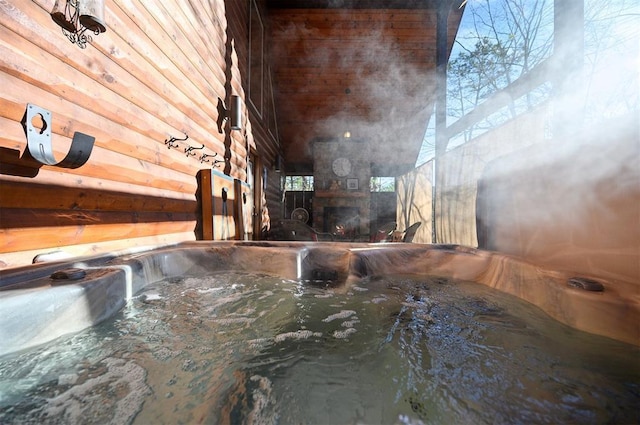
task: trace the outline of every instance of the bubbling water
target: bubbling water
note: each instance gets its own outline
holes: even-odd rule
[[[62,338],[44,346],[0,358],[0,423],[304,423],[308,424],[341,423],[563,423],[640,422],[637,405],[640,388],[639,348],[570,329],[549,318],[534,306],[481,285],[438,278],[395,276],[364,280],[340,292],[325,286],[323,282],[301,282],[254,274],[224,273],[173,279],[150,285],[112,320],[78,334]]]

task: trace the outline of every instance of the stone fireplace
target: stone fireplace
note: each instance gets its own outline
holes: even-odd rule
[[[351,139],[341,138],[324,141],[315,141],[314,146],[314,180],[315,188],[313,200],[313,227],[321,231],[332,233],[347,240],[368,240],[370,215],[370,191],[369,187],[371,175],[370,162],[367,153],[367,142]]]
[[[323,231],[338,234],[338,235],[347,237],[351,236],[351,239],[360,232],[360,212],[358,207],[332,207],[326,206],[323,210]]]

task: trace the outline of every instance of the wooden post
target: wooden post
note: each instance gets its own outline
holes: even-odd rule
[[[554,47],[552,72],[554,108],[553,115],[553,137],[560,140],[569,137],[575,137],[576,132],[582,127],[584,115],[584,82],[583,75],[584,53],[584,0],[554,0]]]
[[[198,195],[200,206],[200,217],[198,217],[199,227],[201,230],[198,235],[201,240],[213,240],[213,201],[212,180],[211,169],[204,169],[199,171],[197,175],[198,179]]]
[[[433,167],[432,200],[432,243],[438,243],[438,236],[436,228],[437,196],[439,192],[438,183],[439,162],[446,149],[448,142],[446,118],[446,110],[447,106],[446,97],[447,72],[448,21],[449,11],[451,6],[449,0],[441,0],[438,5],[437,14],[436,43],[436,79],[435,134],[435,153]]]
[[[242,183],[239,179],[234,179],[234,193],[235,197],[234,199],[235,203],[234,214],[233,218],[235,222],[236,232],[235,239],[240,240],[245,240],[245,222],[244,218],[245,206],[245,200],[246,196],[243,192]]]

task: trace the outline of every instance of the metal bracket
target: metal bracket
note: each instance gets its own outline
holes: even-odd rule
[[[27,108],[24,115],[22,123],[27,139],[29,152],[33,158],[43,164],[68,168],[77,168],[83,165],[88,160],[95,142],[95,137],[78,132],[74,133],[70,150],[62,161],[57,162],[53,153],[53,149],[51,139],[51,112],[34,104],[27,104]],[[34,126],[34,121],[39,117],[42,121],[42,128],[38,128]]]

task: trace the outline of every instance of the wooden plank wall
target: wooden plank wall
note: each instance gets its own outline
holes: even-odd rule
[[[106,32],[96,37],[84,50],[70,43],[49,16],[55,0],[0,1],[0,171],[0,269],[28,264],[36,254],[61,249],[75,256],[142,246],[153,246],[194,239],[199,210],[196,199],[198,170],[212,167],[197,160],[203,152],[225,160],[215,169],[233,179],[245,180],[248,148],[253,147],[270,164],[279,149],[254,110],[244,107],[244,130],[232,132],[226,122],[219,121],[219,100],[226,104],[232,93],[245,97],[247,61],[249,1],[166,0],[159,1],[106,0]],[[51,127],[56,158],[63,159],[75,131],[95,136],[95,145],[87,163],[75,169],[44,165],[25,157],[27,142],[21,121],[28,102],[52,111]],[[190,137],[170,150],[164,142],[172,136],[182,139],[186,133]],[[188,145],[205,148],[188,157],[184,150]],[[270,188],[278,187],[277,180],[271,181]]]
[[[281,133],[284,144],[288,170],[313,172],[312,141],[316,139],[339,137],[346,131],[370,143],[374,166],[388,166],[390,158],[406,167],[412,166],[418,153],[434,103],[437,8],[400,9],[364,8],[362,2],[357,2],[359,7],[351,9],[331,8],[274,8],[269,10],[274,48],[274,62],[276,79],[287,82],[279,87],[277,99],[280,112]],[[453,8],[449,15],[449,47],[453,45],[462,13],[461,9]]]

